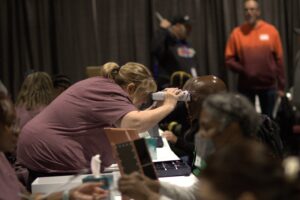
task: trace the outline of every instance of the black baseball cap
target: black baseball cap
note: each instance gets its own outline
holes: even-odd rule
[[[171,18],[170,22],[174,25],[178,23],[185,24],[190,24],[190,17],[187,15],[183,16],[177,15],[179,16],[173,16],[175,17]]]
[[[187,15],[181,16],[183,15],[179,15],[172,17],[170,20],[171,24],[174,25],[180,23],[178,24],[183,24],[186,28],[188,31],[189,32],[190,32],[192,28],[191,25],[191,21],[189,16]]]

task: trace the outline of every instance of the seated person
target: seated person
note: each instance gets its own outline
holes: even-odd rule
[[[12,199],[16,200],[21,199],[22,195],[29,199],[35,199],[37,200],[48,199],[105,199],[107,196],[107,192],[98,187],[101,186],[101,183],[85,184],[78,187],[74,188],[69,191],[52,193],[46,197],[39,195],[34,196],[30,196],[30,195],[18,180],[13,169],[9,163],[6,159],[3,153],[6,152],[10,152],[15,149],[18,136],[18,132],[16,132],[16,115],[14,107],[12,103],[4,94],[0,92],[0,186],[1,190],[0,195],[0,199]]]
[[[16,112],[20,129],[22,129],[24,125],[41,112],[53,99],[53,93],[54,89],[53,87],[51,78],[48,73],[44,72],[33,72],[28,75],[23,82],[20,90],[17,97],[16,102]],[[24,184],[26,184],[28,177],[28,173],[27,169],[20,165],[16,160],[16,151],[10,153],[6,153],[6,157],[13,166],[20,181]]]
[[[57,97],[58,96],[64,91],[72,85],[70,78],[65,75],[61,74],[57,74],[59,75],[55,75],[52,79],[54,90],[54,97]]]
[[[53,95],[54,89],[52,83],[51,77],[45,72],[33,72],[27,76],[22,84],[21,88],[18,94],[16,101],[16,108],[17,116],[19,120],[21,130],[25,124],[42,111],[53,99]]]
[[[299,191],[298,194],[298,198],[293,197],[290,190],[291,184],[286,181],[285,173],[282,167],[281,160],[270,156],[270,150],[260,143],[252,141],[238,143],[225,147],[207,159],[207,167],[202,172],[200,176],[201,187],[199,187],[199,191],[200,199],[210,199],[225,200],[229,199],[234,200],[286,200],[284,199],[294,200],[299,199]],[[291,181],[296,185],[297,181]]]
[[[189,123],[192,126],[186,132],[179,136],[170,131],[164,131],[163,135],[171,144],[172,150],[180,157],[188,156],[188,164],[191,165],[194,158],[194,149],[195,151],[194,142],[194,135],[198,132],[199,128],[199,114],[201,111],[202,104],[205,98],[210,95],[215,93],[222,92],[227,90],[225,83],[217,77],[212,75],[206,76],[201,76],[189,79],[184,85],[183,90],[189,91],[191,98],[191,102],[186,102],[186,106],[189,114]]]
[[[285,161],[284,170],[280,161],[270,156],[269,150],[263,145],[254,141],[248,140],[243,140],[238,143],[225,146],[207,159],[207,166],[202,172],[199,180],[200,184],[193,188],[198,197],[192,196],[170,196],[170,198],[160,195],[147,185],[140,182],[145,178],[137,173],[126,175],[120,179],[119,188],[123,194],[132,197],[136,200],[151,200],[184,199],[195,200],[193,199],[206,200],[287,200],[285,199],[294,200],[299,199],[299,158]],[[290,170],[291,165],[295,165],[295,161],[297,166]]]
[[[197,158],[195,162],[196,168],[194,174],[199,175],[202,170],[206,165],[205,160],[208,156],[218,151],[224,147],[230,145],[237,144],[246,139],[255,138],[255,133],[259,126],[259,115],[247,98],[239,95],[227,93],[212,94],[204,100],[200,116],[200,128],[198,133],[195,137],[195,142]],[[136,195],[148,194],[140,188],[137,190],[136,185],[132,185],[136,182],[142,186],[141,181],[143,181],[149,190],[150,190],[158,195],[164,196],[176,200],[188,200],[201,199],[198,192],[199,188],[199,183],[194,184],[192,187],[185,188],[164,182],[150,180],[145,176],[133,174],[128,176],[121,177],[119,184],[119,189],[122,193],[131,197],[136,197]]]

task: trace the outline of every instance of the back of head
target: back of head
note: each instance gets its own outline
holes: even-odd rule
[[[52,80],[54,88],[62,88],[67,89],[72,84],[70,78],[67,76],[62,74],[58,74],[58,75],[53,76]]]
[[[157,90],[157,86],[153,78],[151,73],[148,68],[143,65],[139,63],[133,62],[129,62],[122,66],[120,66],[117,64],[113,62],[108,62],[101,67],[100,72],[101,76],[107,78],[113,79],[117,84],[124,88],[125,87],[130,83],[134,83],[135,85],[135,93],[139,94],[140,93],[147,93],[149,94],[156,91]]]
[[[54,98],[58,96],[64,91],[71,86],[71,83],[72,85],[70,78],[68,76],[61,74],[57,74],[59,75],[55,75],[52,79],[54,90]]]
[[[207,159],[207,167],[202,171],[201,176],[213,185],[215,189],[229,199],[241,199],[241,196],[246,193],[250,193],[258,200],[277,200],[282,199],[284,193],[283,186],[285,182],[283,170],[281,166],[281,162],[271,157],[269,151],[262,144],[249,140],[244,140],[246,141],[226,146]]]
[[[191,101],[189,104],[189,108],[191,116],[198,116],[201,111],[202,104],[205,98],[212,94],[218,93],[219,92],[223,92],[227,90],[227,88],[224,82],[219,78],[215,76],[211,75],[206,75],[208,76],[200,76],[189,79],[185,84],[183,88],[184,90],[188,90],[191,95]]]
[[[209,113],[212,117],[212,118],[220,123],[222,129],[224,129],[233,122],[236,122],[239,126],[244,136],[249,137],[255,136],[259,126],[260,121],[259,114],[255,110],[255,109],[248,99],[242,95],[230,93],[219,93],[217,94],[211,95],[204,100],[203,105],[205,111]]]
[[[184,84],[191,78],[192,78],[192,75],[186,72],[182,71],[178,71],[174,72],[171,76],[170,81],[170,86],[172,87],[183,88]]]
[[[16,147],[17,138],[19,134],[19,128],[17,124],[16,123],[16,115],[13,103],[11,101],[3,92],[0,92],[0,152],[10,153],[15,151]]]
[[[30,110],[36,108],[40,106],[45,106],[49,104],[52,101],[53,97],[53,92],[54,90],[52,81],[50,76],[45,72],[36,72],[29,74],[25,79],[18,94],[17,98],[16,103],[17,106],[25,106],[27,110]]]

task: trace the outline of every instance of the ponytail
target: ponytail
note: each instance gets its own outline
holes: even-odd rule
[[[139,63],[133,62],[129,62],[122,66],[120,66],[116,63],[112,62],[108,62],[101,67],[100,72],[100,76],[107,78],[114,79],[115,83],[122,87],[126,87],[128,84],[133,83],[135,84],[135,95],[142,95],[146,93],[147,94],[154,92],[157,90],[157,86],[155,82],[149,69],[145,66]]]
[[[106,63],[101,67],[100,72],[100,76],[107,78],[109,78],[115,80],[116,76],[118,73],[120,69],[120,67],[117,63],[113,62],[108,62]]]

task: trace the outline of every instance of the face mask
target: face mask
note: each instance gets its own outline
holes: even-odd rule
[[[200,163],[201,161],[202,160],[206,160],[208,156],[215,152],[215,146],[213,142],[210,138],[203,138],[200,134],[196,134],[195,137],[195,141],[196,155],[199,160],[200,158]]]

